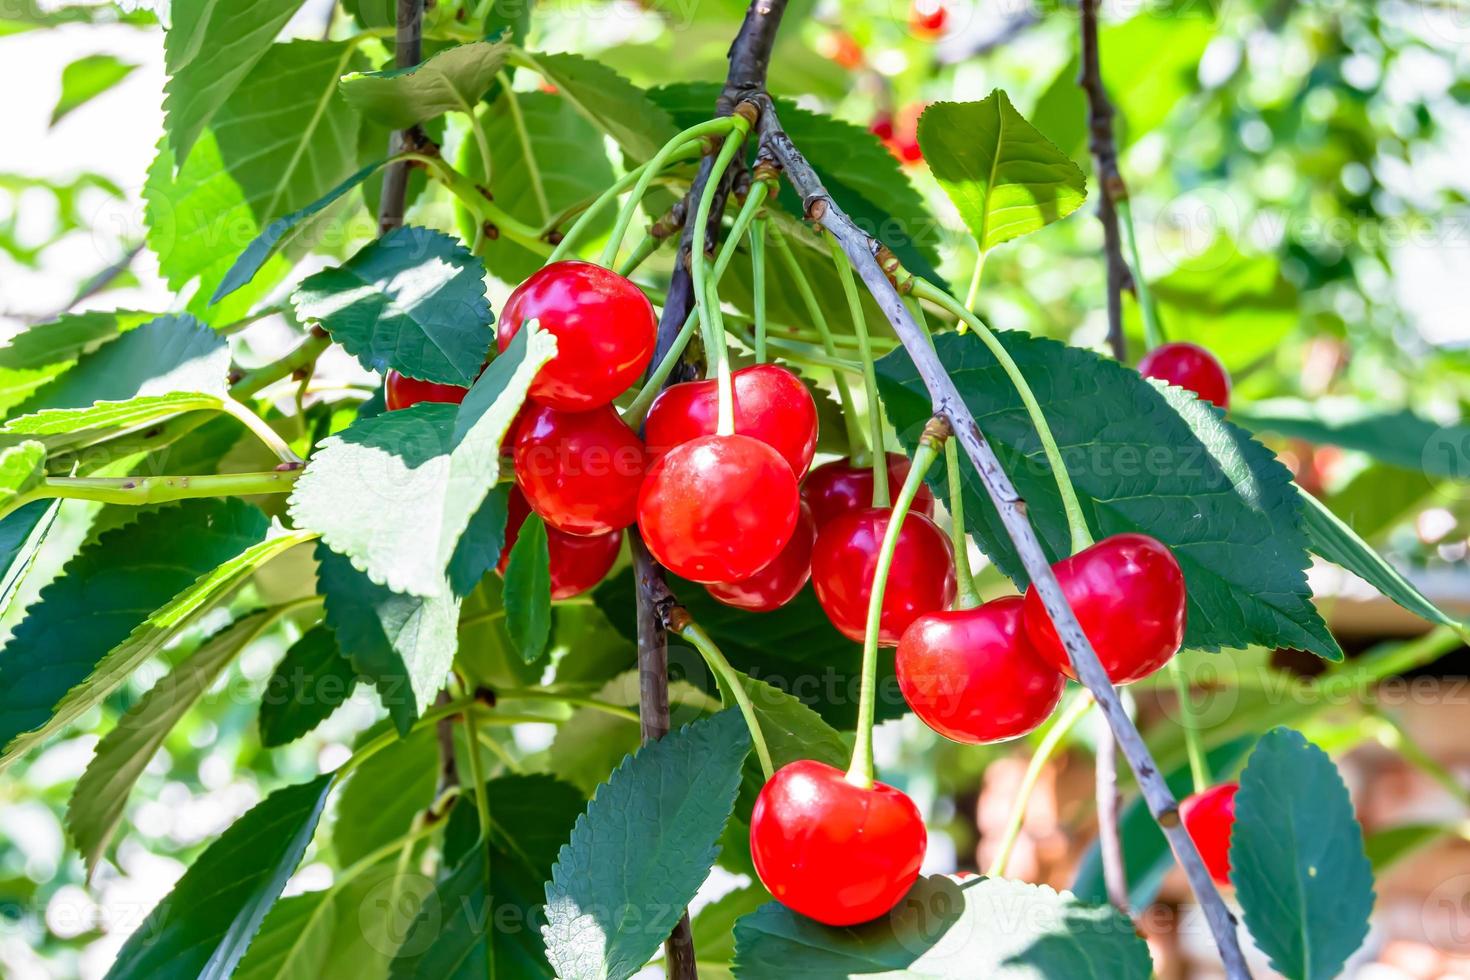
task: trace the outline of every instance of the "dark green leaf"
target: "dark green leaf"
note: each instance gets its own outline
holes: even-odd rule
[[[554,54],[523,52],[518,56],[547,80],[591,122],[605,132],[635,160],[642,161],[652,157],[663,144],[677,133],[673,119],[640,88],[599,62],[571,53]]]
[[[1343,655],[1312,603],[1304,571],[1309,562],[1297,496],[1287,471],[1272,455],[1206,403],[1177,388],[1157,387],[1127,368],[1087,351],[1013,331],[998,336],[1030,383],[1067,462],[1091,531],[1097,539],[1123,532],[1145,532],[1170,546],[1184,571],[1189,601],[1185,646],[1210,650],[1255,645],[1301,649],[1335,661]],[[1028,513],[1052,561],[1069,553],[1069,542],[1058,492],[1038,439],[1014,388],[978,337],[949,334],[936,338],[940,356],[1028,507]],[[905,352],[900,349],[879,360],[878,371],[885,409],[905,445],[914,446],[931,412],[929,397]],[[1024,587],[1024,572],[974,469],[966,459],[963,466],[967,526],[1002,571]],[[947,494],[944,468],[935,467],[929,479],[937,494]]]
[[[159,314],[131,311],[111,311],[66,314],[53,321],[28,326],[10,338],[0,350],[0,411],[24,401],[35,391],[75,364],[79,357],[96,349],[126,330],[157,318]]]
[[[508,484],[498,484],[487,493],[483,502],[470,520],[459,540],[450,561],[448,572],[450,583],[455,595],[466,598],[485,575],[497,565],[505,542],[510,488]]]
[[[734,976],[740,980],[771,980],[795,976],[834,978],[881,976],[889,980],[949,980],[1099,977],[1111,980],[1146,980],[1153,971],[1148,949],[1128,918],[1107,905],[1087,905],[1045,886],[992,878],[974,878],[959,883],[945,876],[923,877],[888,917],[854,928],[829,928],[772,902],[736,923]]]
[[[482,40],[445,48],[419,64],[405,68],[347,74],[340,80],[341,93],[348,103],[375,122],[396,129],[403,129],[449,111],[458,111],[468,114],[492,85],[498,72],[503,68],[510,45],[506,42]]]
[[[268,680],[259,711],[259,727],[262,744],[267,747],[284,745],[312,731],[350,697],[357,684],[357,675],[350,662],[339,650],[334,633],[326,625],[318,625],[301,636],[286,653]]]
[[[37,500],[0,519],[0,614],[4,614],[9,608],[42,543],[53,526],[60,500]]]
[[[496,975],[496,965],[489,939],[494,899],[490,891],[490,861],[487,849],[481,844],[467,851],[450,873],[436,884],[434,892],[426,898],[390,969],[389,980],[478,980]]]
[[[1296,399],[1270,399],[1232,410],[1232,415],[1251,430],[1363,452],[1380,461],[1404,469],[1457,480],[1470,478],[1470,425],[1441,425],[1408,411],[1387,412],[1360,401],[1344,398],[1323,398],[1308,402]]]
[[[718,852],[716,843],[732,808],[744,758],[750,749],[749,735],[738,711],[728,710],[680,729],[632,754],[598,791],[562,848],[546,890],[546,925],[543,929],[548,958],[561,980],[625,980],[640,969],[670,932],[704,880]]]
[[[550,632],[551,609],[549,555],[545,524],[538,515],[530,514],[523,523],[511,551],[506,571],[503,595],[507,629],[527,664],[537,661],[545,651]]]
[[[109,54],[96,54],[82,57],[68,64],[63,70],[61,76],[61,91],[49,121],[52,126],[72,111],[115,86],[129,76],[139,66],[124,62]]]
[[[383,749],[364,762],[347,779],[336,804],[337,819],[332,828],[332,842],[337,859],[345,867],[354,864],[401,837],[409,831],[415,817],[427,810],[433,802],[439,769],[438,745],[433,727],[427,727],[411,733]],[[359,744],[380,731],[380,725],[360,735]]]
[[[46,459],[46,446],[40,442],[30,440],[0,449],[0,508],[8,509],[20,497],[40,484],[44,478],[44,470]]]
[[[1230,851],[1231,879],[1236,888],[1246,925],[1257,946],[1271,958],[1272,968],[1295,980],[1322,980],[1338,976],[1344,963],[1366,937],[1374,901],[1372,874],[1348,791],[1330,758],[1296,731],[1277,727],[1260,739],[1240,779]]]
[[[1425,824],[1416,823],[1396,826],[1370,833],[1364,840],[1364,850],[1374,872],[1380,875],[1406,857],[1437,841],[1456,836],[1463,836],[1463,830],[1455,825]]]
[[[333,782],[332,774],[323,774],[310,782],[279,789],[243,816],[201,854],[168,895],[123,946],[107,980],[224,980],[229,977],[301,858],[314,833]]]

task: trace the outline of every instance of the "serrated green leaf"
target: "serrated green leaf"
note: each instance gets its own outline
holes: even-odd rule
[[[640,162],[652,157],[665,142],[678,133],[670,114],[649,98],[648,93],[601,63],[572,53],[517,52],[512,60],[524,63],[540,74],[587,119],[608,135],[633,159]]]
[[[61,90],[50,118],[50,125],[54,126],[66,115],[120,83],[130,75],[139,65],[124,62],[110,54],[86,55],[68,64],[61,73]]]
[[[419,64],[405,68],[346,74],[339,83],[344,99],[365,116],[389,128],[402,129],[449,111],[470,112],[492,85],[498,72],[504,67],[510,45],[504,41],[481,40],[446,48]]]
[[[1372,874],[1348,791],[1330,758],[1296,731],[1277,727],[1261,738],[1240,778],[1230,850],[1231,876],[1249,933],[1277,971],[1295,980],[1323,980],[1336,976],[1367,935],[1374,902]]]
[[[234,499],[188,501],[145,514],[131,524],[99,536],[65,565],[59,577],[41,592],[0,656],[0,743],[7,743],[1,767],[64,723],[52,713],[73,688],[82,684],[113,648],[125,642],[155,608],[163,607],[222,562],[231,560],[264,537],[268,521],[259,510]]]
[[[261,702],[258,723],[262,745],[269,747],[284,745],[312,731],[352,695],[357,683],[357,675],[350,662],[339,650],[334,633],[327,626],[319,624],[301,636],[287,651],[268,680]]]
[[[43,499],[26,505],[0,519],[0,616],[7,612],[40,547],[54,523],[60,504],[60,499],[47,500]]]
[[[490,490],[461,535],[449,564],[448,574],[451,587],[455,595],[467,598],[489,571],[496,567],[504,547],[507,525],[510,484],[498,484]]]
[[[303,0],[176,0],[171,5],[169,27],[165,36],[165,67],[170,78],[165,85],[164,107],[166,124],[176,154],[178,166],[183,166],[200,134],[258,62],[266,56],[279,32],[302,5]]]
[[[176,173],[172,148],[162,144],[144,187],[149,244],[170,287],[181,292],[192,281],[199,281],[188,308],[202,314],[241,252],[276,219],[309,207],[358,170],[357,146],[360,117],[337,95],[337,79],[353,62],[355,47],[347,43],[298,40],[272,46],[220,109]],[[208,312],[222,322],[240,317],[283,278],[290,265],[281,257],[266,262],[250,284]],[[326,227],[338,209],[326,208],[297,229],[297,241]]]
[[[47,447],[40,442],[28,440],[0,450],[0,509],[6,509],[18,498],[41,483],[44,478]]]
[[[128,709],[109,733],[98,744],[93,757],[74,789],[66,812],[66,826],[90,873],[94,873],[120,821],[131,789],[173,727],[218,678],[235,656],[278,619],[272,610],[260,610],[239,619],[210,637]]]
[[[546,925],[542,930],[549,960],[561,980],[625,980],[640,969],[670,932],[704,880],[719,850],[716,843],[732,809],[744,758],[750,749],[749,735],[738,711],[728,710],[693,723],[643,747],[627,759],[600,788],[561,849],[546,890]]]
[[[922,878],[889,916],[851,929],[824,926],[772,902],[736,923],[734,975],[739,980],[771,980],[794,976],[896,980],[1029,980],[1040,977],[1104,977],[1110,980],[1147,980],[1153,970],[1148,948],[1127,917],[1107,905],[1087,905],[1050,887],[994,878],[974,878],[959,883],[942,875]]]
[[[997,335],[1030,384],[1062,451],[1094,537],[1141,531],[1169,545],[1183,569],[1189,594],[1185,646],[1209,650],[1257,645],[1308,650],[1329,660],[1343,655],[1311,601],[1304,570],[1309,563],[1298,498],[1287,471],[1272,455],[1213,408],[1180,389],[1154,385],[1121,365],[1084,350],[1013,331]],[[1069,554],[1069,539],[1055,481],[1017,393],[996,361],[976,336],[937,336],[938,353],[1023,499],[1051,561]],[[905,445],[914,446],[931,411],[929,398],[906,353],[899,349],[877,362],[885,409]],[[984,552],[1021,587],[1027,579],[974,468],[965,459],[963,467],[967,526]],[[929,476],[936,493],[947,494],[945,470],[937,466]]]
[[[178,392],[167,395],[144,395],[120,401],[99,401],[86,408],[49,409],[18,417],[5,424],[0,432],[44,436],[44,446],[54,451],[82,444],[91,444],[103,433],[113,431],[120,433],[194,411],[219,411],[223,404],[221,396],[187,392]]]
[[[1079,167],[1016,110],[1004,91],[996,89],[983,101],[966,103],[944,102],[930,104],[918,121],[918,140],[935,178],[950,197],[983,252],[1065,217],[1081,206],[1086,196],[1086,181]]]
[[[389,980],[475,980],[496,975],[496,964],[488,938],[493,908],[490,890],[490,866],[488,850],[481,844],[464,853],[448,875],[437,883],[433,893],[427,897],[390,968]]]
[[[311,781],[277,790],[239,819],[202,853],[174,888],[125,943],[105,980],[184,980],[227,980],[300,860],[313,835],[334,780],[330,772]]]
[[[303,281],[291,298],[300,319],[318,323],[368,370],[383,371],[392,368],[412,378],[467,387],[473,384],[495,339],[490,327],[494,319],[486,299],[482,264],[460,242],[436,230],[404,225],[367,244],[342,265],[324,270]]]
[[[290,512],[298,525],[318,529],[334,551],[346,555],[374,581],[396,592],[429,597],[448,590],[444,579],[462,536],[499,477],[501,443],[538,369],[555,354],[555,339],[548,331],[520,330],[509,348],[485,370],[460,406],[425,403],[360,421],[322,442],[290,496]]]
[[[447,593],[424,598],[398,593],[376,583],[324,543],[317,546],[319,592],[324,596],[326,622],[332,627],[342,653],[348,657],[357,673],[374,684],[384,705],[401,733],[405,733],[442,688],[457,648],[459,601]]]
[[[512,547],[507,565],[502,599],[506,613],[506,625],[512,640],[527,663],[537,662],[545,651],[551,624],[551,587],[547,533],[543,519],[533,513],[527,516]]]
[[[140,311],[118,310],[114,311],[92,311],[63,315],[54,320],[27,326],[10,338],[0,350],[0,369],[13,371],[32,370],[75,361],[81,356],[97,349],[130,329],[160,318],[160,314]]]
[[[433,802],[439,767],[436,732],[427,726],[391,744],[364,762],[347,779],[336,804],[337,818],[332,831],[332,841],[336,857],[344,867],[360,861],[408,832],[415,817],[429,808]],[[359,737],[359,744],[379,731],[374,727]]]

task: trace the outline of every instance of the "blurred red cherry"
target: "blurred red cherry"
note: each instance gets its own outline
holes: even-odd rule
[[[909,11],[909,25],[914,34],[921,38],[932,40],[943,34],[948,21],[948,6],[941,0],[912,0]]]
[[[1227,371],[1217,358],[1205,348],[1186,342],[1173,342],[1161,345],[1148,353],[1140,362],[1138,371],[1144,376],[1158,379],[1195,392],[1201,399],[1211,402],[1222,409],[1229,408],[1230,380]]]
[[[436,383],[410,378],[395,370],[389,370],[385,380],[385,401],[388,410],[393,411],[407,408],[422,402],[460,404],[468,394],[469,388],[453,385]]]
[[[622,541],[622,531],[588,536],[571,535],[549,526],[546,528],[552,600],[564,600],[583,593],[602,581],[616,560]],[[497,570],[503,576],[508,565],[510,554],[520,530],[531,510],[521,490],[514,486],[510,492],[505,539]]]
[[[544,406],[531,407],[521,420],[514,449],[515,479],[530,506],[553,528],[575,535],[607,534],[632,524],[636,517],[638,493],[647,467],[644,445],[610,405],[584,412],[565,412]]]
[[[724,604],[754,612],[768,612],[784,606],[798,594],[810,577],[812,552],[816,531],[809,507],[802,502],[797,524],[789,542],[772,562],[750,577],[736,582],[708,584],[707,590],[713,597]]]
[[[803,485],[803,496],[811,508],[813,517],[819,530],[827,523],[840,515],[872,507],[874,482],[871,466],[856,466],[849,457],[819,465],[809,473]],[[894,496],[906,480],[910,465],[908,457],[898,453],[887,453],[886,458],[890,493]],[[932,517],[934,510],[934,498],[927,485],[921,485],[911,506],[910,513],[919,513]]]
[[[812,556],[812,580],[819,602],[834,626],[848,638],[861,642],[864,638],[872,584],[883,540],[892,514],[891,508],[870,508],[841,515],[819,529]],[[885,646],[895,646],[906,629],[918,616],[946,609],[953,603],[957,589],[952,548],[949,538],[926,516],[909,511],[898,536],[882,603],[878,643]]]
[[[778,451],[790,465],[798,480],[805,474],[814,455],[818,434],[817,408],[809,390],[791,371],[773,364],[760,364],[735,371],[732,376],[735,432],[762,441]],[[675,446],[701,436],[716,434],[718,419],[718,386],[714,378],[672,385],[659,394],[650,407],[644,426],[644,439],[655,459]]]

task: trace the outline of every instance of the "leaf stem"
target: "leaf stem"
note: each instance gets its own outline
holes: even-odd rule
[[[282,436],[254,411],[230,395],[224,395],[221,405],[223,411],[239,421],[284,463],[298,466],[302,465],[301,457],[296,454]]]
[[[531,688],[519,689],[502,689],[496,688],[495,692],[497,700],[548,700],[560,702],[575,707],[587,708],[635,722],[639,720],[637,712],[631,708],[594,698],[561,693],[550,689]]]
[[[1165,339],[1155,302],[1143,271],[1131,209],[1130,199],[1124,195],[1115,201],[1115,207],[1129,252],[1129,258],[1134,286],[1142,316],[1146,348],[1151,350],[1163,343]]]
[[[1008,863],[1023,826],[1029,800],[1045,767],[1067,736],[1094,703],[1092,696],[1083,691],[1057,717],[1034,752],[1013,801],[1008,821],[999,850],[986,872],[987,877],[1003,877]]]
[[[399,159],[422,163],[432,175],[462,202],[475,216],[480,225],[490,224],[509,239],[538,254],[546,255],[552,252],[552,247],[545,239],[540,231],[511,216],[500,208],[487,196],[488,191],[438,156],[424,153],[405,153]]]
[[[481,839],[486,838],[490,828],[491,820],[480,749],[479,729],[474,711],[467,711],[461,716],[468,739],[467,753],[470,772],[474,785],[474,795]]]
[[[1071,537],[1071,547],[1074,554],[1090,546],[1093,542],[1077,495],[1056,440],[1034,393],[1010,354],[984,323],[950,295],[922,278],[915,277],[910,280],[914,296],[931,300],[968,324],[996,358],[1016,389],[1041,443],[1059,490]]]
[[[277,360],[247,372],[231,386],[230,393],[233,398],[241,399],[250,397],[272,384],[314,363],[331,344],[331,337],[324,332],[312,332],[297,346]]]
[[[765,778],[769,780],[774,773],[774,765],[757,716],[748,695],[740,681],[740,677],[707,633],[680,608],[671,615],[671,626],[674,632],[691,643],[701,654],[712,671],[718,675],[736,702],[746,722]]]
[[[1188,757],[1194,792],[1199,793],[1209,787],[1211,781],[1207,759],[1201,742],[1191,695],[1191,685],[1180,662],[1181,658],[1177,655],[1169,660],[1168,668],[1178,701],[1178,724],[1182,732]]]
[[[878,649],[883,602],[887,580],[900,534],[913,501],[929,468],[939,453],[942,437],[927,429],[915,452],[910,470],[890,513],[878,557],[871,586],[865,627],[860,694],[854,750],[850,767],[846,776],[848,782],[865,789],[871,788],[874,782],[872,731],[875,719]]]
[[[750,237],[750,248],[752,267],[753,312],[755,343],[754,356],[758,364],[766,363],[767,339],[765,243],[768,218],[761,216],[755,220]],[[756,186],[765,187],[764,181]]]
[[[105,478],[97,477],[50,477],[0,509],[0,518],[29,503],[39,499],[76,499],[131,506],[139,506],[194,498],[244,496],[290,492],[302,471],[296,470],[210,475]]]
[[[335,771],[334,780],[339,782],[377,753],[398,741],[400,736],[396,728],[390,727],[357,748]],[[452,717],[458,713],[483,707],[471,694],[433,706],[424,711],[413,724],[410,730],[416,731],[436,723],[442,719]]]
[[[887,507],[890,501],[886,453],[883,447],[882,413],[879,401],[873,355],[867,332],[865,317],[853,270],[835,236],[824,235],[842,283],[850,315],[858,341],[869,423],[869,442],[872,452],[873,494],[873,507]]]
[[[518,95],[514,90],[509,73],[504,70],[497,73],[497,78],[506,97],[507,106],[527,167],[527,174],[543,223],[551,220],[550,206],[546,194],[538,162],[535,158],[533,148]],[[483,131],[478,131],[477,138],[484,144]],[[482,152],[488,154],[488,150],[482,148]],[[487,182],[489,172],[487,163]]]
[[[986,259],[988,255],[987,250],[981,249],[978,253],[964,304],[967,309],[974,311],[979,291]]]

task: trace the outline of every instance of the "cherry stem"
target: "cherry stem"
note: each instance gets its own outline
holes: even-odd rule
[[[222,401],[222,410],[239,421],[285,464],[302,465],[302,460],[282,437],[257,413],[233,397],[226,395]]]
[[[852,268],[835,236],[824,235],[839,274],[847,301],[850,315],[859,344],[859,355],[861,360],[870,431],[869,436],[872,450],[873,494],[873,507],[887,507],[890,500],[886,454],[883,447],[882,413],[878,395],[874,360],[868,336],[860,295]]]
[[[1084,691],[1078,695],[1054,721],[1033,754],[1013,802],[1000,848],[986,872],[987,877],[1002,878],[1023,826],[1029,800],[1045,767],[1074,727],[1094,704],[1092,696]]]
[[[875,568],[865,626],[860,697],[854,750],[850,767],[846,775],[847,781],[861,788],[870,789],[874,782],[872,734],[875,718],[878,648],[883,601],[887,580],[900,533],[914,499],[923,482],[926,473],[940,451],[940,440],[927,432],[916,449],[909,472],[890,513]]]
[[[1195,793],[1204,791],[1211,784],[1208,762],[1201,742],[1191,695],[1191,685],[1180,661],[1180,657],[1177,653],[1169,662],[1168,667],[1177,697],[1178,723],[1184,738]]]
[[[626,278],[639,268],[643,262],[655,253],[666,240],[646,232],[633,251],[620,262],[616,270],[618,274]]]
[[[758,718],[748,694],[740,680],[740,674],[731,665],[708,634],[681,609],[669,616],[675,626],[674,632],[688,641],[698,650],[712,671],[720,678],[739,708],[749,730],[764,777],[769,780],[775,771],[771,756]]]
[[[717,279],[710,274],[709,263],[701,233],[696,235],[697,243],[691,255],[692,284],[696,310],[703,328],[708,357],[712,360],[710,368],[716,379],[718,390],[718,414],[717,435],[734,435],[733,387],[729,369],[728,356],[716,287]],[[732,129],[726,136],[715,159],[697,206],[694,229],[707,229],[714,201],[722,185],[724,173],[741,149],[750,127],[750,120],[739,114],[727,118]]]
[[[485,189],[438,156],[424,153],[404,153],[397,158],[402,161],[411,161],[423,164],[431,175],[459,199],[474,214],[478,225],[491,224],[507,238],[538,254],[545,255],[553,251],[541,231],[515,218],[500,208],[488,197]]]
[[[968,324],[996,358],[1016,389],[1040,441],[1055,478],[1071,536],[1071,550],[1075,554],[1094,543],[1078,498],[1057,443],[1038,401],[1018,366],[998,339],[980,319],[947,293],[922,278],[915,277],[910,280],[913,296],[929,299],[955,315]]]
[[[667,163],[677,155],[687,151],[686,147],[691,144],[698,145],[703,138],[728,133],[735,125],[735,116],[707,120],[685,130],[668,141],[639,171],[631,194],[621,209],[601,255],[600,264],[611,267],[621,246],[622,241],[637,209],[651,184]],[[599,207],[595,202],[592,209]]]
[[[771,240],[794,282],[809,316],[821,337],[824,348],[829,356],[836,357],[837,351],[829,325],[807,277],[792,249],[777,225],[773,223],[769,229]],[[834,380],[840,403],[849,446],[849,454],[855,463],[863,460],[868,448],[858,420],[855,403],[845,372],[833,368]]]
[[[1146,348],[1150,350],[1160,345],[1165,340],[1156,305],[1142,268],[1141,259],[1131,211],[1131,201],[1125,195],[1113,203],[1128,247],[1133,281],[1143,321]]]
[[[975,587],[968,551],[968,546],[964,522],[963,487],[958,443],[952,439],[946,442],[945,451],[951,522],[951,538],[955,555],[955,566],[957,585],[956,609],[970,609],[979,606],[981,601]]]
[[[753,313],[754,327],[754,356],[758,364],[766,363],[767,356],[767,338],[765,246],[767,218],[762,214],[755,221],[750,232],[750,250],[752,266]],[[757,186],[764,187],[764,181]]]

